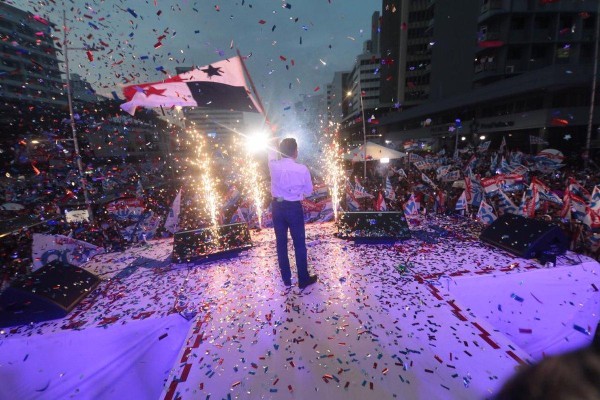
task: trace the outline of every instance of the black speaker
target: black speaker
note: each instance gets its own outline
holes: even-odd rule
[[[235,223],[237,224],[222,225],[215,227],[210,227],[194,230],[184,231],[175,233],[174,237],[173,252],[173,258],[176,262],[209,261],[232,256],[241,251],[251,248],[252,244],[247,223]]]
[[[337,236],[342,238],[356,241],[358,243],[387,243],[410,238],[411,236],[409,227],[404,214],[402,211],[368,211],[366,212],[344,212],[340,214],[337,223],[338,232]]]
[[[537,258],[549,260],[565,253],[568,247],[568,239],[562,231],[557,225],[541,220],[528,218],[518,215],[507,213],[501,216],[481,232],[480,239],[482,241],[507,251],[519,257],[528,259],[533,258]]]
[[[72,311],[79,302],[99,285],[100,279],[95,275],[79,267],[57,261],[52,261],[39,269],[15,281],[0,294],[0,327],[5,327],[62,318]]]

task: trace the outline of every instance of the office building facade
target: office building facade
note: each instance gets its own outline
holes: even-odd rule
[[[435,138],[439,145],[452,149],[458,141],[459,147],[467,144],[476,145],[483,140],[492,140],[492,148],[497,147],[504,136],[510,147],[533,152],[539,150],[538,146],[530,146],[529,136],[541,137],[551,147],[580,152],[585,142],[590,108],[593,56],[593,49],[597,41],[593,33],[597,18],[597,3],[593,1],[565,2],[540,2],[509,0],[485,0],[474,5],[470,3],[453,8],[466,15],[476,9],[475,40],[471,49],[471,83],[464,83],[466,75],[462,69],[461,85],[456,85],[443,76],[443,71],[452,71],[449,56],[436,58],[436,46],[448,54],[464,51],[465,43],[461,41],[449,41],[445,47],[435,40],[432,49],[431,100],[421,105],[402,112],[390,113],[380,119],[380,130],[386,139],[397,141],[412,139]],[[439,24],[439,15],[451,16],[453,2],[449,0],[436,0],[431,2],[435,12],[432,27],[434,37],[452,36],[454,29],[453,24]],[[592,118],[594,127],[600,122],[597,111]],[[450,91],[440,85],[445,84],[455,85]],[[434,9],[444,8],[448,11],[440,14]],[[470,12],[461,9],[468,6]],[[595,127],[592,136],[597,135]]]

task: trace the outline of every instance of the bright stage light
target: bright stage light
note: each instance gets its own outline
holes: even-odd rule
[[[269,144],[269,136],[267,132],[263,131],[259,131],[249,134],[246,138],[246,150],[251,153],[256,153],[265,150]]]
[[[380,161],[380,163],[384,164],[388,164],[390,161],[390,159],[388,158],[381,158]]]

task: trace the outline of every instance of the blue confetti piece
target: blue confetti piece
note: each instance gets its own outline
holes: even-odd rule
[[[576,330],[589,336],[590,335],[590,331],[580,326],[574,324],[573,327]]]
[[[523,302],[524,300],[523,298],[513,293],[511,294],[511,298],[515,299],[516,301]]]
[[[502,307],[499,303],[498,307],[498,311],[502,312]]]
[[[135,11],[130,8],[127,8],[127,10],[133,17],[137,18],[138,16]]]

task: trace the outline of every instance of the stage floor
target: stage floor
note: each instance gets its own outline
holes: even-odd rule
[[[410,220],[412,238],[392,245],[358,245],[336,238],[333,223],[306,225],[310,269],[319,275],[319,282],[304,290],[284,288],[278,270],[272,229],[251,233],[254,247],[231,259],[196,265],[171,265],[172,239],[154,241],[123,253],[101,254],[84,266],[104,279],[99,288],[87,298],[65,319],[5,329],[0,335],[0,399],[46,399],[71,398],[252,399],[481,399],[493,395],[519,365],[590,343],[600,312],[599,263],[573,253],[560,257],[555,267],[545,268],[533,260],[523,260],[479,242],[477,225],[463,218],[431,217]],[[188,321],[178,313],[184,308],[198,311],[196,317]]]

